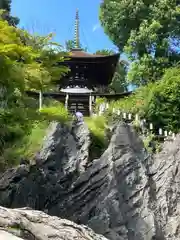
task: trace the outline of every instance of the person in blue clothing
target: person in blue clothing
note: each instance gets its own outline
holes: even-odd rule
[[[84,124],[84,120],[83,115],[80,111],[77,111],[75,114],[75,120],[77,125],[81,125]]]

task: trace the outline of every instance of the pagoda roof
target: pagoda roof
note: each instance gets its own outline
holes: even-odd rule
[[[120,54],[106,55],[94,54],[88,53],[84,51],[81,49],[72,49],[70,52],[70,56],[68,57],[73,58],[104,58],[111,57],[115,55],[119,55]]]

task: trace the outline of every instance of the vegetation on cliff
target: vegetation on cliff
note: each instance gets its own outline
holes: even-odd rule
[[[165,73],[162,78],[158,81],[154,83],[150,83],[147,85],[139,88],[130,96],[120,100],[111,102],[109,105],[109,109],[107,111],[107,115],[112,114],[114,108],[119,109],[123,112],[128,113],[139,114],[142,120],[145,118],[148,122],[152,123],[156,130],[159,128],[163,128],[165,130],[170,130],[177,133],[180,129],[180,117],[179,113],[180,109],[180,70],[179,66],[176,67],[167,69]],[[98,104],[102,103],[100,100]]]
[[[85,121],[90,131],[91,142],[90,151],[89,149],[90,159],[94,159],[100,157],[106,148],[108,143],[107,128],[107,123],[108,125],[107,118],[104,116],[91,116],[93,117],[89,117],[85,118]]]
[[[0,152],[1,150],[0,164],[2,168],[6,165],[8,165],[16,159],[11,158],[6,159],[6,156],[13,154],[14,149],[18,150],[18,145],[22,145],[25,144],[24,139],[28,138],[37,126],[35,123],[44,119],[42,115],[37,109],[36,103],[26,95],[26,90],[33,89],[40,91],[45,88],[49,87],[53,84],[53,80],[67,72],[66,68],[54,65],[54,63],[63,61],[62,52],[58,47],[54,48],[54,45],[51,41],[51,35],[44,37],[40,37],[32,36],[26,32],[10,25],[2,17],[0,20],[0,93],[0,130],[1,134],[0,143]]]

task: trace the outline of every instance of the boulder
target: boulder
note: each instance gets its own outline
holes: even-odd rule
[[[57,217],[48,216],[48,215],[42,212],[29,209],[25,208],[19,209],[9,209],[0,207],[0,239],[5,240],[50,240],[48,239],[57,240],[72,240],[76,239],[81,240],[107,240],[105,237],[95,234],[92,230],[85,226],[81,226],[64,219],[61,219]]]

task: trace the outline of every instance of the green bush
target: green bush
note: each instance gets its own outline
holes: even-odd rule
[[[32,122],[30,118],[29,117],[29,111],[23,108],[21,109],[17,107],[18,108],[1,109],[0,114],[0,122],[1,138],[3,142],[3,143],[0,144],[0,147],[1,151],[4,147],[4,144],[8,144],[10,145],[12,144],[18,139],[29,133],[31,130],[31,124]]]
[[[51,121],[58,121],[62,123],[66,123],[72,119],[68,112],[62,104],[56,101],[47,101],[46,104],[41,111],[36,109],[36,105],[32,99],[27,99],[30,105],[27,104],[26,108],[18,109],[13,108],[11,111],[1,111],[0,114],[4,116],[1,119],[1,136],[3,141],[1,141],[0,167],[0,171],[7,167],[19,164],[21,159],[32,160],[34,156],[40,148],[48,126]],[[8,121],[8,124],[5,123]]]
[[[93,117],[89,117],[85,118],[85,121],[88,126],[89,129],[93,134],[94,135],[100,138],[104,138],[106,125],[106,120],[104,116],[91,116]]]
[[[90,154],[90,159],[99,158],[107,146],[106,127],[107,122],[105,117],[103,116],[92,116],[94,117],[89,117],[85,118],[85,121],[90,131],[91,135],[91,144],[89,152]]]
[[[148,84],[147,86],[141,87],[134,92],[131,96],[115,101],[110,102],[109,108],[106,112],[106,116],[108,115],[112,115],[113,108],[120,109],[122,112],[138,114],[142,119],[145,118],[149,122],[153,123],[154,127],[156,131],[160,128],[177,132],[180,128],[180,113],[179,115],[180,109],[180,67],[173,67],[175,68],[168,69],[165,73],[161,80],[157,82]]]
[[[150,100],[153,93],[153,89],[154,85],[152,84],[147,85],[149,86],[142,87],[136,90],[133,94],[129,96],[124,98],[117,101],[111,101],[109,105],[108,113],[112,113],[113,109],[114,108],[119,109],[123,112],[129,113],[127,112],[134,113],[139,113],[140,116],[144,116],[148,108],[148,105]]]
[[[151,100],[149,101],[148,108],[146,112],[146,117],[149,121],[153,122],[156,128],[160,127],[169,130],[177,132],[180,130],[180,67],[175,67],[177,68],[172,68],[167,70],[162,79],[157,83],[155,85],[153,89],[153,95],[151,96]]]
[[[153,153],[157,153],[161,151],[161,144],[158,140],[156,136],[152,133],[150,133],[145,136],[143,136],[141,137],[144,144],[144,146],[148,153],[153,154]]]
[[[64,106],[63,104],[58,102],[54,102],[53,105],[45,106],[40,110],[40,112],[43,118],[48,120],[51,121],[57,121],[62,123],[66,123],[70,121],[72,119],[71,116],[68,111]]]
[[[14,144],[10,146],[10,145],[5,148],[0,158],[0,164],[1,168],[3,168],[7,166],[12,166],[17,165],[19,164],[21,159],[30,160],[28,161],[32,160],[36,153],[40,150],[43,139],[45,136],[47,128],[50,122],[46,121],[42,121],[38,122],[35,121],[29,134],[24,135],[24,137],[19,139],[19,142],[17,139]]]

